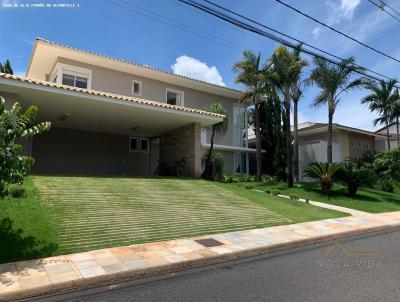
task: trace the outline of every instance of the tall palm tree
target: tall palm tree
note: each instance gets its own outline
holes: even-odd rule
[[[13,70],[11,66],[11,64],[9,60],[7,60],[3,63],[4,64],[0,63],[0,72],[2,73],[13,74]]]
[[[307,82],[310,84],[316,84],[321,90],[319,94],[315,99],[312,106],[318,107],[327,104],[328,106],[328,135],[327,158],[329,163],[332,163],[332,146],[333,124],[333,117],[338,104],[341,100],[341,94],[357,87],[361,86],[364,81],[362,78],[357,78],[352,80],[352,74],[361,70],[362,69],[355,65],[355,57],[350,57],[341,61],[340,63],[336,64],[328,62],[316,56],[313,61],[315,66]]]
[[[303,93],[304,87],[304,82],[301,77],[302,69],[298,69],[298,73],[296,79],[293,83],[291,90],[291,95],[293,103],[293,116],[294,114],[293,120],[293,139],[294,151],[293,158],[294,172],[295,180],[299,182],[299,158],[298,135],[298,104],[301,97]],[[292,53],[293,58],[295,62],[304,62],[301,64],[302,68],[308,66],[308,62],[302,59],[300,55],[301,43]]]
[[[257,181],[261,181],[262,168],[261,147],[260,122],[260,114],[258,105],[261,99],[261,96],[267,94],[269,90],[269,86],[267,80],[267,75],[269,68],[269,63],[261,64],[261,54],[255,54],[249,50],[245,50],[243,53],[243,59],[233,65],[233,70],[239,73],[235,79],[236,83],[241,83],[245,85],[246,89],[240,101],[242,103],[246,102],[247,104],[251,99],[255,109],[255,123],[256,145],[256,155],[257,177]]]
[[[387,133],[387,138],[388,150],[390,150],[390,138],[389,127],[394,115],[394,105],[398,98],[396,91],[396,87],[397,80],[392,79],[387,82],[382,80],[378,82],[372,81],[366,81],[363,86],[372,92],[363,98],[361,102],[364,104],[369,104],[369,109],[379,114],[378,118],[374,120],[374,125],[381,124],[385,124]]]
[[[291,132],[291,126],[290,115],[292,95],[292,89],[300,78],[301,70],[308,65],[306,61],[301,59],[300,52],[301,44],[291,52],[284,46],[280,46],[276,48],[270,59],[273,67],[270,76],[270,78],[275,87],[282,97],[282,102],[285,109],[286,131],[287,162],[287,179],[289,188],[293,186],[293,150]]]
[[[222,121],[218,123],[213,125],[212,128],[210,143],[210,147],[207,155],[206,160],[205,168],[201,176],[202,178],[212,180],[214,179],[214,167],[212,159],[214,143],[215,136],[218,135],[223,134],[226,132],[228,125],[228,120],[225,109],[223,107],[219,102],[215,102],[210,106],[209,111],[210,112],[218,114],[225,116]]]

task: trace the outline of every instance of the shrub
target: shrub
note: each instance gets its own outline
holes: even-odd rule
[[[223,156],[219,153],[214,153],[212,154],[211,165],[211,172],[210,170],[211,175],[206,175],[208,176],[204,178],[211,180],[224,181],[223,169],[224,165],[224,161]],[[202,158],[202,164],[206,166],[207,160],[207,154],[204,154]]]
[[[274,190],[271,190],[271,194],[275,196],[279,195],[282,193],[278,190],[276,189],[272,189]]]
[[[363,152],[361,156],[356,160],[359,165],[361,166],[365,164],[372,165],[375,159],[375,158],[379,153],[375,151],[372,151],[368,150],[364,152]]]
[[[49,130],[50,126],[50,122],[36,123],[35,121],[38,110],[36,106],[30,106],[25,111],[19,103],[15,103],[9,111],[5,107],[5,102],[4,98],[0,97],[0,199],[6,195],[8,190],[8,185],[16,182],[22,182],[23,176],[27,174],[33,162],[32,158],[28,156],[22,156],[22,145],[18,144],[19,140],[31,137]]]
[[[245,185],[244,187],[249,190],[255,189],[254,188],[254,186],[250,185]]]
[[[373,163],[373,165],[376,170],[379,174],[384,175],[388,174],[389,175],[394,179],[398,181],[400,181],[400,148],[399,148],[387,151],[377,154]]]
[[[268,183],[275,182],[277,180],[275,176],[274,176],[263,174],[261,177],[261,182],[264,183]]]
[[[388,177],[385,177],[381,179],[378,184],[379,187],[382,191],[392,193],[394,192],[396,183],[395,182],[392,178]]]
[[[271,189],[265,189],[265,193],[270,194],[271,194]]]
[[[304,171],[305,175],[309,177],[315,178],[319,178],[320,180],[321,190],[322,194],[326,195],[330,195],[333,184],[333,178],[335,174],[339,169],[340,167],[341,166],[335,163],[325,163],[317,162],[309,165]]]
[[[8,186],[8,191],[11,196],[15,198],[20,198],[24,196],[25,194],[25,188],[20,184],[12,184]]]
[[[338,171],[337,175],[340,180],[347,184],[348,190],[348,194],[352,196],[356,195],[357,191],[359,187],[369,187],[373,186],[376,182],[376,175],[372,169],[365,165],[360,166],[357,162],[350,161],[344,163]]]
[[[293,200],[298,201],[300,198],[297,194],[293,194],[293,193],[289,195],[290,199]]]

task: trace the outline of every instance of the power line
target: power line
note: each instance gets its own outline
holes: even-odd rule
[[[400,22],[400,19],[394,15],[394,14],[390,12],[385,9],[385,5],[388,6],[382,1],[381,0],[381,4],[377,4],[377,3],[371,0],[368,0],[370,3],[379,8],[379,9],[383,11],[395,19],[399,22]]]
[[[241,28],[260,35],[292,48],[298,48],[296,45],[288,41],[270,33],[268,33],[227,15],[221,12],[214,10],[211,8],[194,1],[190,0],[176,0],[194,7]],[[259,26],[279,34],[285,37],[302,44],[317,51],[332,57],[341,61],[345,59],[333,54],[328,52],[305,42],[279,31],[265,25],[224,7],[214,3],[208,0],[204,0],[204,1],[224,11],[228,12],[232,14],[248,21]],[[302,48],[301,51],[311,56],[319,58],[334,64],[338,65],[339,63],[333,60],[312,51]],[[352,64],[355,66],[369,72],[381,77],[391,80],[392,78],[364,67],[357,64]],[[364,75],[372,78],[376,80],[382,80],[375,77],[364,73],[358,72]]]
[[[242,51],[241,45],[235,43],[211,34],[188,25],[168,18],[145,9],[135,5],[127,1],[121,0],[116,0],[112,1],[108,0],[104,0],[112,5],[117,6],[133,13],[135,13],[157,21],[195,35],[213,42],[230,48],[240,52]],[[142,11],[135,10],[131,7],[133,7]],[[122,1],[123,5],[120,5]]]
[[[274,0],[277,2],[294,11],[309,19],[310,19],[319,24],[355,42],[377,53],[397,62],[400,63],[400,60],[395,58],[392,56],[387,54],[382,51],[375,48],[369,45],[364,43],[353,37],[336,29],[329,25],[319,20],[288,4],[280,0]]]

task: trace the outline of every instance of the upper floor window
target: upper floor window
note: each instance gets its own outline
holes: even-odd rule
[[[140,96],[141,96],[142,90],[142,85],[141,81],[139,81],[133,80],[132,83],[132,94],[134,94]]]
[[[53,71],[52,76],[53,82],[74,87],[87,89],[91,89],[91,70],[86,69],[74,66],[63,64],[58,63],[55,67]]]
[[[166,91],[166,100],[167,104],[180,106],[184,106],[184,92],[167,88]]]

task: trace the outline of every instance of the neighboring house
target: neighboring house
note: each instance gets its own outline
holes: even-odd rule
[[[381,141],[385,139],[381,134],[337,124],[333,124],[333,162],[341,162],[351,158],[357,158],[362,155],[365,151],[380,151]],[[327,138],[328,124],[320,123],[307,122],[299,124],[299,167],[300,179],[304,181],[303,171],[311,162],[327,162]],[[255,139],[252,135],[253,131],[249,131],[249,147],[255,148]],[[251,155],[250,160],[250,172],[252,172],[253,162],[253,158]]]
[[[399,142],[397,136],[397,124],[395,123],[393,123],[387,127],[386,126],[376,131],[375,133],[385,136],[385,139],[379,142],[379,145],[380,149],[384,150],[388,150],[387,133],[387,128],[389,128],[390,144],[391,149],[398,148],[399,146]]]
[[[10,106],[14,101],[20,101],[24,107],[35,103],[39,108],[39,121],[52,121],[53,126],[50,132],[36,137],[25,145],[25,150],[37,160],[32,171],[39,173],[107,174],[126,175],[153,175],[159,160],[173,166],[184,157],[192,175],[198,177],[202,173],[201,158],[209,146],[210,132],[208,127],[222,120],[222,116],[207,112],[210,105],[216,101],[220,102],[227,112],[229,124],[226,134],[216,139],[215,149],[223,154],[225,162],[224,171],[229,173],[249,171],[243,158],[256,151],[247,147],[247,141],[244,135],[247,124],[246,107],[237,103],[242,95],[241,91],[232,89],[177,75],[154,68],[62,45],[38,38],[35,43],[25,77],[0,74],[0,95],[6,99],[6,105]]]

